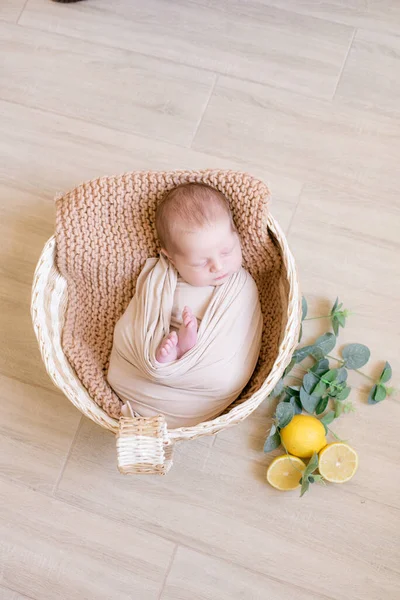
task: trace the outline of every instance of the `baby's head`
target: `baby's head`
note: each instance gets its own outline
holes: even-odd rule
[[[174,265],[181,277],[188,283],[195,286],[221,285],[227,281],[228,277],[239,270],[242,264],[242,256],[240,242],[227,201],[223,194],[213,188],[203,184],[188,183],[177,187],[168,193],[159,205],[156,212],[156,228],[163,252]]]

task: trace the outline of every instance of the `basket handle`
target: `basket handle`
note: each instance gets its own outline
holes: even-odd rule
[[[169,439],[166,422],[163,416],[158,416],[149,418],[139,417],[122,417],[119,422],[119,429],[116,443],[117,447],[118,469],[123,474],[154,474],[163,475],[167,473],[172,466],[173,445]]]

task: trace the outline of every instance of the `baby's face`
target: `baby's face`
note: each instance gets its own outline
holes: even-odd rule
[[[168,256],[183,279],[189,284],[197,287],[208,286],[218,286],[224,284],[233,273],[238,272],[242,265],[242,253],[238,234],[232,230],[232,226],[229,218],[225,216],[210,225],[191,232],[183,232],[179,238],[179,252]]]

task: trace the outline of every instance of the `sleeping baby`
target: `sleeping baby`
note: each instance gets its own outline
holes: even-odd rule
[[[163,414],[170,428],[194,425],[216,417],[238,397],[250,378],[257,362],[261,344],[262,318],[257,289],[253,279],[242,267],[241,243],[233,221],[228,202],[222,193],[206,185],[193,183],[178,186],[168,193],[158,206],[156,214],[156,228],[162,250],[159,259],[148,259],[139,277],[134,297],[116,326],[107,380],[123,402],[122,416],[139,415],[147,417]]]

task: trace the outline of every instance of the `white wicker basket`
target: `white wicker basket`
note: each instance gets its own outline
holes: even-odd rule
[[[172,455],[173,445],[179,441],[191,440],[204,435],[211,435],[239,423],[252,413],[256,408],[271,392],[282,375],[297,345],[300,322],[300,295],[294,260],[281,229],[270,214],[268,220],[268,227],[280,249],[284,265],[281,278],[281,295],[284,312],[281,329],[281,338],[278,353],[269,374],[254,394],[247,400],[233,404],[224,414],[212,420],[195,426],[168,430],[162,416],[150,419],[140,418],[123,418],[118,421],[107,415],[90,396],[66,358],[62,346],[62,334],[68,297],[67,283],[58,270],[56,264],[56,240],[54,235],[45,245],[36,269],[33,285],[31,310],[34,329],[38,340],[42,357],[47,370],[54,383],[81,412],[98,424],[117,434],[117,444],[119,468],[122,473],[152,473],[163,474],[167,472],[172,464]]]

